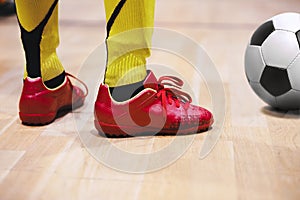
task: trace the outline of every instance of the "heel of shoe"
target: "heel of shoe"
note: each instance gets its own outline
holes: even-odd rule
[[[19,111],[19,116],[23,124],[28,125],[45,125],[50,123],[55,120],[56,114],[57,113],[40,114],[27,114],[20,112]]]

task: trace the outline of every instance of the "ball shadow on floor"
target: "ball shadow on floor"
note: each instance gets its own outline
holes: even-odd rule
[[[267,115],[269,116],[281,118],[300,119],[300,109],[298,110],[283,110],[271,107],[272,106],[263,106],[261,110],[262,113]]]

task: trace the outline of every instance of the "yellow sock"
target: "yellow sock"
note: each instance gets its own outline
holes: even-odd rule
[[[56,53],[56,49],[59,44],[58,21],[58,0],[15,0],[17,10],[17,14],[19,21],[21,29],[21,35],[26,58],[26,70],[25,68],[24,79],[28,76],[33,78],[42,76],[43,81],[47,81],[56,77],[64,72],[64,69]]]
[[[107,24],[107,38],[106,42],[108,51],[108,54],[105,78],[104,82],[111,87],[114,87],[138,82],[144,79],[146,75],[146,58],[150,56],[150,47],[152,35],[151,29],[149,29],[134,31],[123,34],[121,33],[139,28],[143,28],[148,27],[152,28],[154,23],[154,14],[155,0],[104,0],[105,4]]]

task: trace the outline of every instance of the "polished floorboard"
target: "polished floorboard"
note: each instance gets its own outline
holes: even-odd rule
[[[97,135],[93,127],[89,127],[93,146],[87,147],[78,130],[78,117],[85,115],[84,107],[66,115],[48,126],[30,127],[22,125],[18,117],[18,101],[21,90],[24,65],[24,54],[22,49],[16,17],[0,18],[0,196],[0,200],[29,199],[115,199],[237,199],[241,199],[300,200],[300,112],[278,112],[271,109],[254,94],[246,79],[244,71],[244,53],[251,34],[265,20],[277,14],[288,11],[299,12],[300,0],[222,0],[157,0],[155,22],[155,26],[187,37],[203,47],[210,57],[220,77],[219,81],[224,89],[224,101],[217,101],[224,107],[224,121],[218,119],[211,130],[198,134],[178,137],[168,136],[150,136],[106,139]],[[105,19],[103,2],[98,0],[80,1],[63,0],[60,6],[60,37],[61,41],[58,53],[67,71],[76,75],[80,73],[88,57],[105,39]],[[125,171],[128,164],[120,157],[119,169],[115,169],[108,164],[96,160],[90,152],[99,149],[109,158],[114,146],[125,152],[150,155],[172,144],[175,138],[179,138],[182,144],[190,142],[184,154],[167,165],[162,164],[166,158],[163,154],[156,160],[132,160],[136,165],[136,169],[149,169],[151,163],[161,166],[150,172],[133,174]],[[198,82],[192,78],[195,74],[182,65],[188,65],[186,61],[170,53],[155,51],[149,62],[173,67],[190,85],[201,105],[213,110],[218,107],[212,103],[214,97],[210,96],[213,92],[205,82],[205,76]],[[217,129],[221,135],[215,147],[204,159],[200,159],[200,151],[207,136],[215,134]],[[91,95],[87,105],[92,105],[97,86],[95,82],[95,88],[90,88]],[[193,49],[186,48],[185,53],[194,54]]]

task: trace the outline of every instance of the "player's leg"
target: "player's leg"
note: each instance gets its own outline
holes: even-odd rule
[[[45,0],[16,0],[17,14],[21,31],[21,36],[26,58],[26,69],[24,78],[28,77],[33,78],[41,77],[47,87],[54,88],[63,83],[64,79],[64,69],[56,53],[56,49],[59,43],[58,24],[58,0],[47,1]]]
[[[104,79],[105,84],[109,85],[113,95],[113,97],[119,100],[125,100],[129,98],[134,91],[142,85],[142,82],[146,76],[146,58],[150,56],[150,51],[149,47],[151,43],[152,33],[151,29],[153,27],[154,19],[154,14],[155,0],[104,0],[105,4],[107,24],[107,37],[106,41],[108,52],[108,59],[106,68],[105,81]],[[151,28],[141,31],[132,31],[137,29],[146,28],[146,27]],[[135,49],[131,52],[130,48],[137,48],[141,47],[143,49]],[[126,53],[122,55],[123,52],[127,52]],[[121,91],[127,91],[124,93]]]
[[[19,115],[23,123],[30,124],[47,124],[54,120],[59,110],[66,107],[72,107],[72,103],[76,103],[76,106],[82,105],[84,99],[82,90],[72,85],[70,81],[67,77],[63,67],[56,53],[56,49],[59,43],[58,26],[58,0],[46,1],[48,0],[16,0],[17,15],[18,17],[21,33],[21,37],[26,59],[26,66],[24,76],[24,83],[19,105],[20,111]]]
[[[168,76],[157,79],[150,70],[146,71],[146,59],[150,54],[150,46],[152,34],[151,28],[143,31],[129,31],[136,28],[153,27],[154,15],[154,0],[105,0],[107,20],[107,43],[108,57],[107,66],[104,83],[100,87],[95,105],[95,125],[100,133],[104,133],[109,136],[121,136],[134,135],[144,132],[149,132],[173,134],[179,133],[184,134],[205,130],[213,123],[212,114],[205,109],[191,104],[191,99],[189,95],[176,89],[165,88],[164,85],[172,85],[176,88],[180,88],[183,84],[181,80],[175,77]],[[130,48],[132,51],[127,52]],[[136,46],[137,50],[133,50]],[[120,33],[126,31],[126,33]]]

